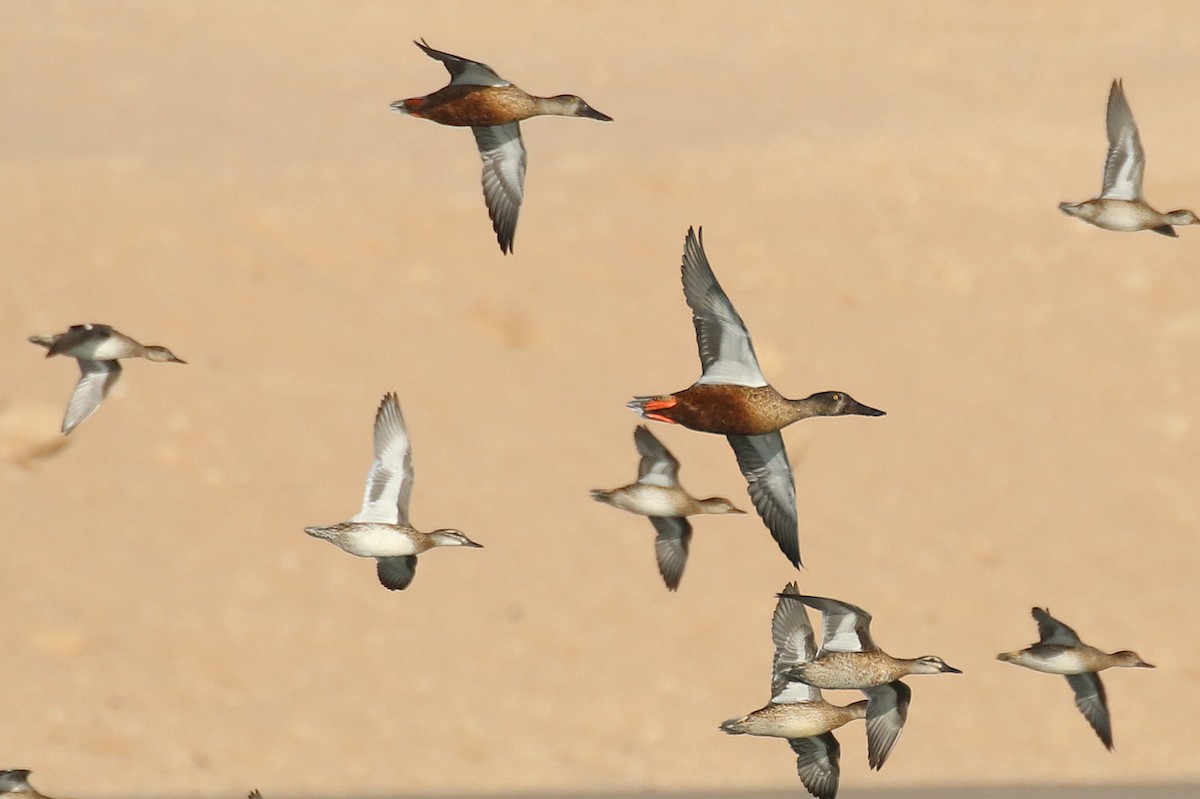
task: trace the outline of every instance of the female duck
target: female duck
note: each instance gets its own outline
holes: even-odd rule
[[[1040,641],[1023,650],[999,654],[996,659],[1045,673],[1064,675],[1074,692],[1076,705],[1109,751],[1113,749],[1111,722],[1104,688],[1097,672],[1112,667],[1129,667],[1154,668],[1134,652],[1127,650],[1108,653],[1083,643],[1073,629],[1051,616],[1045,608],[1033,607],[1032,614],[1038,625]]]
[[[352,555],[376,558],[379,583],[391,590],[404,590],[414,579],[418,555],[432,548],[443,546],[482,547],[457,529],[441,529],[428,533],[416,530],[409,522],[408,506],[412,490],[413,473],[411,448],[404,420],[395,394],[387,393],[377,411],[374,429],[374,459],[367,480],[362,509],[352,520],[325,527],[305,527],[306,534],[329,541]]]
[[[1190,210],[1179,210],[1162,213],[1151,207],[1143,198],[1143,179],[1145,156],[1136,124],[1119,80],[1115,80],[1110,89],[1106,117],[1107,136],[1109,144],[1104,173],[1102,191],[1099,197],[1075,204],[1063,202],[1058,207],[1066,214],[1078,217],[1091,224],[1107,230],[1131,232],[1147,229],[1171,237],[1178,237],[1172,226],[1196,224],[1200,221]]]
[[[661,442],[643,424],[634,429],[635,443],[640,456],[637,482],[612,490],[592,490],[591,495],[596,500],[630,512],[649,517],[657,532],[655,548],[659,571],[668,589],[673,591],[678,588],[687,560],[693,530],[686,517],[690,515],[744,513],[725,498],[695,499],[678,482],[679,462]]]
[[[899,679],[910,674],[962,673],[938,657],[929,655],[911,659],[893,657],[880,649],[869,634],[871,615],[857,606],[829,598],[780,594],[784,598],[813,607],[822,613],[823,642],[816,656],[794,666],[788,673],[789,677],[820,688],[861,690],[867,695],[869,704],[867,714],[869,765],[874,769],[881,769],[902,731],[911,699],[911,689]]]
[[[77,359],[81,374],[68,404],[61,429],[63,434],[68,434],[96,411],[120,376],[122,369],[118,359],[139,357],[156,362],[186,363],[164,347],[156,345],[144,345],[108,325],[91,323],[71,326],[66,332],[45,336],[39,335],[29,336],[29,341],[47,349],[46,358],[61,355]]]
[[[789,582],[781,594],[772,618],[772,638],[775,647],[772,668],[772,698],[767,705],[746,715],[725,721],[719,728],[729,734],[745,734],[786,739],[797,756],[798,773],[805,788],[817,799],[832,799],[836,796],[840,775],[840,745],[832,731],[854,720],[868,718],[868,701],[858,701],[846,706],[836,706],[824,701],[818,688],[794,680],[790,675],[796,666],[811,659],[815,653],[813,632],[803,605],[786,598],[800,596],[796,584]]]

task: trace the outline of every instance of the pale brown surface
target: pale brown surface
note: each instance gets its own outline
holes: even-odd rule
[[[878,641],[895,655],[939,654],[966,674],[916,678],[908,729],[883,772],[868,772],[861,726],[842,731],[844,790],[973,782],[1186,782],[1198,779],[1200,504],[1200,228],[1181,228],[1181,239],[1104,232],[1061,215],[1055,203],[1092,197],[1100,185],[1107,85],[1121,75],[1148,151],[1147,197],[1160,208],[1200,207],[1200,8],[1191,3],[1075,3],[613,4],[303,3],[88,4],[17,2],[0,4],[0,439],[5,591],[0,767],[28,767],[48,795],[309,795],[606,790],[800,789],[786,743],[720,735],[716,725],[767,700],[772,595],[788,581],[871,609]],[[655,572],[649,523],[590,501],[587,489],[627,483],[636,469],[629,396],[685,388],[699,371],[677,270],[687,226],[702,225],[714,269],[752,331],[764,371],[786,395],[841,388],[889,415],[804,422],[784,432],[796,469],[805,571],[792,571],[756,516],[701,519],[681,591],[668,595]],[[530,174],[513,257],[501,257],[487,221],[471,134],[389,113],[389,102],[443,86],[445,71],[409,43],[422,35],[435,47],[482,60],[533,93],[576,92],[617,121],[539,119],[524,123]],[[369,460],[371,415],[385,390],[398,391],[416,448],[415,524],[459,527],[487,548],[426,554],[410,590],[391,594],[376,584],[373,567],[301,532],[356,513]],[[1117,751],[1108,755],[1073,707],[1066,681],[995,662],[995,654],[1035,640],[1029,606],[1044,604],[1097,647],[1136,649],[1159,669],[1106,673]],[[115,395],[50,456],[77,369],[23,339],[93,320],[173,349],[189,366],[130,363]],[[748,502],[730,450],[719,437],[656,425],[692,492]]]

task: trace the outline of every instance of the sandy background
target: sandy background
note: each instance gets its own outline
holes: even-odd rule
[[[27,767],[48,795],[314,795],[548,791],[801,790],[784,742],[721,736],[716,725],[767,700],[773,594],[788,581],[871,609],[878,642],[895,655],[939,654],[967,673],[909,680],[915,694],[907,729],[885,771],[868,772],[861,726],[842,730],[844,791],[949,784],[1187,782],[1200,779],[1195,720],[1200,714],[1200,542],[1200,228],[1178,238],[1102,232],[1059,214],[1056,202],[1091,197],[1100,185],[1107,85],[1122,76],[1148,153],[1147,195],[1159,208],[1200,207],[1200,6],[1087,2],[1017,5],[1011,3],[673,4],[269,3],[0,4],[0,494],[4,523],[0,767]],[[587,489],[627,483],[636,469],[629,396],[682,389],[699,374],[695,343],[677,272],[687,226],[702,225],[714,269],[752,331],[765,374],[788,396],[841,388],[888,416],[802,422],[784,433],[796,467],[805,571],[792,571],[756,516],[701,519],[681,591],[668,595],[654,569],[649,523],[590,501]],[[409,43],[421,35],[436,47],[484,61],[532,93],[576,92],[617,121],[538,119],[524,124],[530,169],[514,257],[501,257],[485,214],[471,135],[388,112],[389,102],[442,87],[445,71]],[[414,523],[461,528],[487,548],[427,554],[410,591],[390,594],[376,583],[372,565],[303,535],[303,526],[347,519],[359,506],[374,410],[386,390],[399,392],[415,447]],[[1035,640],[1029,606],[1043,603],[1097,647],[1136,649],[1159,669],[1106,674],[1118,750],[1108,755],[1073,707],[1066,681],[997,663],[994,654]],[[23,340],[91,320],[173,349],[189,366],[130,363],[114,396],[64,443],[56,431],[78,371]],[[729,447],[718,437],[657,425],[692,492],[749,502]]]

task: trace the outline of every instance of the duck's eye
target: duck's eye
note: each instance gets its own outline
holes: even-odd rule
[[[841,401],[843,396],[839,393],[834,393],[831,398],[835,401]]]

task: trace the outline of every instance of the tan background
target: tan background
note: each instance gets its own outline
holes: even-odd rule
[[[1100,186],[1107,84],[1122,75],[1148,151],[1147,194],[1162,209],[1200,205],[1200,10],[1194,3],[1068,3],[616,4],[10,2],[0,6],[0,432],[4,591],[1,767],[31,767],[43,792],[83,796],[162,792],[200,796],[436,792],[800,788],[785,743],[720,735],[716,724],[766,701],[773,594],[788,581],[871,609],[878,641],[896,655],[940,654],[966,674],[911,678],[915,698],[904,737],[884,772],[868,772],[861,726],[842,731],[844,789],[953,783],[1187,781],[1200,779],[1199,696],[1200,229],[1181,229],[1181,239],[1102,232],[1059,214],[1056,202],[1091,197]],[[629,396],[685,388],[699,371],[677,270],[687,226],[703,225],[714,268],[753,333],[764,371],[786,395],[841,388],[888,416],[803,422],[784,433],[795,463],[806,571],[792,571],[756,517],[701,519],[682,590],[668,595],[654,570],[649,523],[591,502],[587,489],[627,483],[635,469]],[[422,35],[434,46],[484,61],[532,93],[576,92],[617,121],[538,119],[524,124],[530,171],[514,257],[500,256],[483,207],[471,135],[389,113],[389,102],[440,88],[445,71],[409,43]],[[376,584],[372,565],[303,535],[303,526],[346,519],[358,509],[374,410],[386,390],[399,392],[415,445],[417,525],[461,527],[487,548],[426,555],[411,590],[391,594]],[[994,653],[1034,641],[1030,605],[1045,604],[1098,647],[1136,649],[1159,669],[1106,674],[1118,750],[1108,755],[1073,707],[1065,681],[996,663]],[[57,426],[78,372],[69,360],[44,361],[24,336],[97,320],[176,351],[189,366],[130,363],[115,395],[58,450]],[[692,492],[748,501],[731,452],[720,438],[657,425]]]

